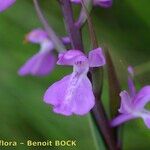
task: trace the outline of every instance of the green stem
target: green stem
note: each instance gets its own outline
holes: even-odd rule
[[[72,8],[71,6],[71,2],[68,0],[59,0],[61,8],[62,8],[62,12],[63,14],[66,27],[66,29],[69,35],[71,42],[73,50],[74,49],[83,51],[83,46],[81,33],[79,28],[77,27],[79,26],[76,26],[74,21]]]
[[[38,2],[38,0],[33,0],[33,1],[35,8],[36,11],[39,18],[49,37],[52,41],[54,44],[57,51],[60,52],[66,51],[66,49],[63,44],[59,39],[56,34],[53,30],[52,28],[47,21],[43,14]]]
[[[99,150],[99,146],[98,141],[95,135],[95,130],[92,117],[89,113],[88,118],[89,126],[91,130],[91,132],[93,139],[96,150]]]

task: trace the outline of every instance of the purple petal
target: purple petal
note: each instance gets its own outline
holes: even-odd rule
[[[63,101],[65,96],[67,87],[68,87],[71,76],[72,75],[68,75],[66,76],[59,81],[56,82],[48,88],[44,95],[44,102],[48,104],[50,104],[56,106],[60,105]]]
[[[94,106],[95,104],[95,100],[93,99],[95,99],[93,94],[92,87],[91,83],[87,77],[88,76],[85,76],[77,89],[73,98],[74,100],[74,105],[73,112],[78,115],[84,115],[88,113]]]
[[[51,86],[49,87],[44,96],[44,101],[49,104],[52,104],[54,107],[54,112],[57,113],[68,116],[74,114],[80,115],[84,115],[88,113],[94,105],[94,97],[91,84],[89,80],[86,76],[80,81],[79,85],[78,85],[74,87],[75,82],[72,82],[72,75],[68,75],[61,80],[55,83]]]
[[[129,92],[123,91],[120,93],[121,101],[121,106],[119,110],[120,113],[124,113],[127,114],[132,110],[131,99],[130,95],[127,93]]]
[[[59,61],[58,59],[57,64],[62,65],[72,65],[72,67],[75,63],[75,62],[79,60],[80,62],[80,57],[82,57],[81,60],[82,62],[82,58],[85,58],[84,54],[80,51],[78,50],[70,50],[64,53],[60,53],[59,56]]]
[[[68,87],[71,76],[72,75],[67,75],[69,76],[66,76],[62,79],[59,81],[58,81],[52,85],[48,88],[44,95],[44,101],[45,103],[50,104],[54,106],[53,110],[56,114],[57,113],[68,116],[72,114],[71,108],[67,105],[66,106],[63,104],[63,100],[64,102],[67,87]]]
[[[68,37],[63,37],[62,40],[64,44],[70,44],[71,42],[70,38]]]
[[[92,67],[97,67],[102,66],[106,64],[105,58],[101,48],[96,48],[98,49],[95,49],[89,52],[89,66]]]
[[[150,127],[150,111],[146,110],[147,109],[143,109],[141,110],[137,113],[139,117],[141,117],[143,120],[145,124],[149,129]]]
[[[16,2],[16,0],[0,0],[0,12],[4,11],[6,9],[12,5],[12,4]]]
[[[149,127],[150,129],[150,117],[146,117],[148,118],[144,118],[144,122],[148,129]]]
[[[49,38],[48,37],[47,33],[42,29],[38,28],[36,29],[35,29],[28,33],[26,37],[26,40],[31,42],[34,43],[42,43],[45,39]]]
[[[129,92],[131,97],[134,98],[135,94],[136,96],[136,91],[133,80],[131,77],[128,77],[128,82]]]
[[[36,76],[43,76],[48,74],[52,71],[54,67],[56,62],[55,58],[50,52],[46,53],[40,53],[40,52],[36,54],[27,61],[21,68],[18,73],[20,74],[18,75],[24,76],[30,74]]]
[[[119,125],[123,123],[132,119],[138,118],[136,117],[131,114],[122,114],[116,117],[116,118],[111,121],[111,126],[114,127]]]
[[[150,86],[148,85],[146,86],[145,86],[139,91],[134,100],[134,104],[137,109],[143,109],[146,104],[150,101]]]
[[[134,70],[132,66],[128,66],[128,70],[127,68],[129,75],[130,73],[131,77],[134,77]]]
[[[94,5],[97,5],[102,7],[107,8],[112,6],[112,0],[94,0]]]

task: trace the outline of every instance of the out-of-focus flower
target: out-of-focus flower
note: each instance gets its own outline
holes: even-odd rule
[[[16,0],[0,0],[0,12],[1,12],[8,8],[13,4],[14,4]]]
[[[112,5],[112,0],[92,0],[94,6],[100,6],[106,8],[113,6]],[[82,2],[80,1],[82,0],[71,0],[71,2],[77,3],[77,4]]]
[[[48,104],[54,105],[53,106],[53,111],[56,113],[68,116],[73,114],[80,115],[84,115],[88,113],[93,107],[95,103],[91,83],[87,76],[88,70],[89,72],[89,67],[96,67],[103,66],[105,63],[105,59],[101,48],[97,48],[97,49],[90,51],[88,57],[80,51],[76,50],[70,50],[66,52],[59,55],[59,59],[57,63],[57,64],[62,65],[66,65],[73,66],[73,73],[64,77],[64,78],[50,86],[47,90],[44,96],[44,101]]]
[[[120,93],[121,101],[121,106],[119,110],[119,111],[121,114],[114,119],[112,120],[111,124],[112,126],[116,126],[121,124],[131,119],[140,118],[142,118],[145,124],[149,129],[150,127],[150,111],[149,111],[145,109],[145,105],[150,101],[150,85],[145,86],[138,92],[136,92],[135,87],[133,81],[131,77],[133,76],[133,69],[130,67],[129,66],[128,70],[131,75],[132,76],[128,77],[129,93],[127,91],[123,91]]]
[[[40,29],[35,29],[29,33],[26,37],[26,40],[30,42],[40,44],[40,51],[34,55],[23,65],[19,71],[19,75],[23,76],[25,75],[32,74],[30,75],[41,76],[46,75],[52,71],[55,65],[56,61],[55,57],[52,53],[54,46],[51,40],[50,41],[47,34],[44,30]]]

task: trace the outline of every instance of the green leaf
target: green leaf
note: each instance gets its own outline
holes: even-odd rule
[[[120,99],[119,95],[121,91],[121,89],[119,81],[115,70],[115,67],[111,58],[110,53],[106,47],[103,49],[105,50],[107,69],[108,83],[109,87],[108,85],[109,89],[109,96],[110,110],[111,118],[113,118],[117,116],[118,114],[118,110],[120,106]]]

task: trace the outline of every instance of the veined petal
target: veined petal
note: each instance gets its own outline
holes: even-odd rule
[[[69,85],[70,80],[71,76],[72,75],[68,75],[66,76],[62,79],[61,80],[56,82],[48,88],[44,95],[44,102],[48,104],[50,104],[56,107],[57,106],[62,105],[60,104],[64,101],[66,93],[66,90]]]
[[[94,5],[98,5],[102,7],[107,8],[112,6],[112,0],[92,0],[94,1]]]
[[[146,86],[144,86],[137,94],[134,100],[134,104],[136,108],[136,109],[140,110],[138,109],[143,109],[146,104],[150,101],[150,86],[148,85]]]
[[[24,76],[30,74],[36,76],[42,76],[46,75],[52,71],[55,65],[56,61],[54,56],[49,52],[45,53],[40,53],[40,52],[36,54],[27,61],[21,68],[18,73],[20,74],[18,75]]]
[[[120,93],[121,101],[121,108],[120,106],[119,112],[122,113],[126,114],[130,113],[132,109],[132,105],[131,98],[127,91],[123,91]]]
[[[4,11],[6,9],[16,2],[16,0],[0,0],[0,12]]]
[[[87,77],[88,76],[85,76],[80,83],[80,84],[76,90],[76,91],[73,97],[73,102],[74,100],[73,106],[73,110],[72,110],[74,114],[80,115],[84,115],[88,113],[94,106],[95,104],[95,100],[94,95],[92,90],[92,86],[91,83]]]
[[[84,59],[86,59],[85,55],[80,51],[78,50],[70,50],[64,53],[60,53],[59,56],[59,61],[58,59],[57,64],[62,65],[72,65],[73,66],[76,62],[81,60],[82,62],[84,57]]]
[[[80,115],[84,115],[90,111],[90,110],[94,105],[94,96],[92,90],[92,86],[88,78],[84,74],[84,76],[76,74],[72,74],[65,77],[59,81],[55,83],[51,86],[49,87],[44,96],[44,101],[49,104],[51,104],[54,106],[53,111],[56,113],[68,116],[74,114]]]
[[[111,126],[114,127],[119,125],[123,123],[132,119],[138,118],[134,116],[131,114],[121,114],[115,118],[111,121]]]
[[[46,32],[42,29],[40,28],[38,28],[31,31],[31,32],[26,35],[26,40],[31,42],[34,43],[42,43],[46,38],[47,40],[48,36]]]
[[[72,106],[73,100],[72,102],[71,98],[67,97],[69,93],[67,92],[72,92],[67,90],[69,89],[71,85],[72,86],[70,82],[71,82],[72,77],[72,73],[71,75],[68,75],[64,77],[64,78],[59,81],[58,81],[49,87],[44,95],[44,101],[45,103],[53,105],[53,111],[56,113],[61,114],[67,116],[72,115],[73,111],[72,113],[72,108],[73,104]]]
[[[98,49],[95,49],[89,52],[89,58],[88,56],[89,62],[89,66],[92,67],[97,67],[102,66],[106,64],[106,61],[103,53],[101,48],[96,48]]]

